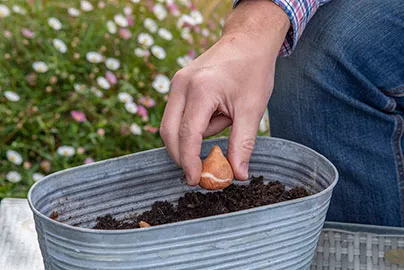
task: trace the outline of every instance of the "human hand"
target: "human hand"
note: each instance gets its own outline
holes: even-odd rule
[[[228,150],[228,158],[232,166],[236,179],[244,180],[248,178],[248,164],[254,146],[257,130],[273,88],[274,69],[277,55],[290,25],[289,19],[284,11],[270,1],[266,0],[243,0],[231,15],[224,26],[223,35],[217,43],[188,66],[177,72],[172,80],[171,89],[160,129],[161,136],[171,156],[176,163],[183,168],[189,185],[197,185],[201,176],[202,166],[200,155],[202,141],[204,137],[214,135],[231,125]]]

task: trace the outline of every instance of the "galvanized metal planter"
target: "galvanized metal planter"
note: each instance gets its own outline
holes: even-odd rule
[[[286,269],[308,269],[323,225],[333,188],[337,182],[338,174],[335,168],[327,159],[310,149],[295,143],[275,138],[259,137],[250,162],[250,174],[263,176],[267,179],[278,180],[288,186],[303,185],[316,194],[305,198],[228,214],[142,229],[115,231],[103,231],[88,229],[95,224],[95,217],[109,213],[120,218],[148,209],[155,200],[175,201],[186,191],[198,189],[189,187],[180,181],[182,171],[174,165],[164,148],[152,150],[62,171],[49,176],[34,185],[28,195],[29,204],[33,212],[40,245],[46,269],[103,269],[107,270],[122,269]],[[218,144],[223,150],[227,150],[227,139],[216,139],[203,142],[202,158],[207,156],[212,145]],[[58,222],[48,218],[53,210],[59,213]]]

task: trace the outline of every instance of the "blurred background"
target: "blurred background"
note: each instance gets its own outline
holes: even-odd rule
[[[231,11],[232,0],[125,0],[80,1],[46,0],[0,0],[0,199],[6,197],[25,197],[30,186],[48,174],[67,168],[162,146],[158,131],[170,87],[170,79],[176,71],[188,64],[206,50],[219,38],[226,15]],[[268,128],[267,119],[262,119],[260,133],[265,133]],[[227,136],[227,130],[217,136]]]

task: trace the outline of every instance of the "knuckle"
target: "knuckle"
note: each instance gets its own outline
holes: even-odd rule
[[[172,132],[170,130],[167,126],[166,124],[162,123],[159,129],[159,131],[160,135],[164,142],[165,142],[172,136]]]
[[[245,138],[241,141],[237,142],[232,141],[232,145],[228,148],[231,149],[234,151],[237,149],[243,153],[244,154],[249,154],[253,151],[255,144],[255,138],[251,137],[247,137],[249,138]],[[238,145],[235,145],[236,144]]]
[[[192,137],[193,133],[192,125],[188,122],[183,122],[180,126],[179,130],[179,134],[178,134],[181,141],[185,141],[189,140],[190,137]]]
[[[171,81],[172,85],[174,86],[181,83],[186,81],[188,78],[188,73],[186,69],[184,68],[176,72]]]

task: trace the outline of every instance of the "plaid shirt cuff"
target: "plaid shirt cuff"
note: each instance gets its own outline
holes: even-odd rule
[[[289,17],[291,22],[291,27],[287,35],[279,53],[280,56],[287,56],[291,54],[295,47],[299,39],[302,34],[305,27],[320,5],[329,1],[313,0],[270,0],[282,8],[286,13]],[[234,0],[233,8],[234,7],[242,0]]]

